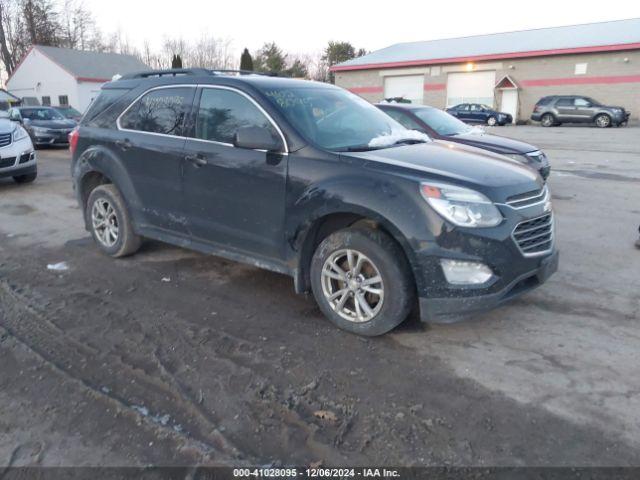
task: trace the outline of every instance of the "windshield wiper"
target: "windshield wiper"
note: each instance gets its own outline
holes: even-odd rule
[[[339,151],[352,152],[362,152],[376,150],[382,148],[380,147],[373,147],[366,144],[361,144],[363,145],[358,145],[346,147],[339,149]]]
[[[422,143],[427,143],[427,140],[421,139],[412,138],[408,138],[406,139],[401,139],[396,141],[391,144],[388,145],[389,147],[397,145],[408,145]]]

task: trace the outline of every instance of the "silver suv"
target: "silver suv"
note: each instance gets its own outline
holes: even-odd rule
[[[619,126],[627,123],[630,115],[623,107],[615,106],[607,106],[589,97],[572,95],[565,96],[547,96],[540,99],[535,106],[530,120],[539,121],[543,127],[548,127],[568,123],[592,123],[601,128],[606,128],[613,125]]]

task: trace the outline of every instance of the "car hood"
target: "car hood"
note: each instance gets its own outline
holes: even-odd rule
[[[11,121],[7,119],[0,119],[0,134],[6,134],[11,133],[15,130],[16,126],[16,123]]]
[[[76,121],[64,119],[66,120],[33,120],[29,121],[28,126],[42,127],[46,128],[61,129],[69,128],[69,129],[73,128],[77,125]]]
[[[503,154],[522,154],[540,150],[534,146],[524,142],[500,136],[483,133],[465,133],[446,137],[446,139],[452,142],[460,143],[486,149]]]
[[[353,152],[342,154],[346,157],[358,158],[366,161],[365,167],[378,169],[392,166],[405,168],[413,170],[420,176],[434,181],[449,182],[469,187],[482,192],[495,202],[504,202],[508,197],[542,188],[543,182],[540,176],[534,171],[518,162],[507,157],[466,145],[444,141],[438,141],[422,144],[409,145],[364,152]]]

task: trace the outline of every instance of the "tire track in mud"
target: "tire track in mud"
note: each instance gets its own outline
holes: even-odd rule
[[[197,452],[200,463],[237,463],[243,456],[217,429],[212,419],[177,387],[175,380],[170,382],[155,378],[142,369],[133,366],[109,352],[103,352],[78,341],[61,329],[43,306],[32,300],[29,289],[16,286],[5,279],[0,279],[0,327],[56,370],[96,397],[108,400],[157,431],[160,435],[173,437],[183,449]],[[115,373],[120,381],[112,386],[106,386]],[[164,411],[171,411],[176,420],[171,423]],[[168,377],[166,370],[162,377]],[[151,399],[149,393],[155,393]],[[123,377],[129,381],[122,382]]]
[[[271,368],[273,361],[265,359],[256,344],[221,331],[208,328],[178,329],[179,322],[168,312],[156,312],[156,323],[146,324],[141,332],[132,313],[102,291],[91,291],[76,287],[65,292],[64,298],[54,302],[27,286],[21,286],[0,277],[0,327],[54,368],[96,397],[110,401],[156,430],[158,435],[169,435],[187,448],[197,452],[201,463],[256,463],[257,459],[265,460],[264,452],[257,452],[251,444],[238,447],[228,437],[242,432],[223,433],[215,414],[203,404],[206,397],[232,388],[226,384],[235,378],[243,396],[236,398],[228,394],[220,397],[229,397],[249,413],[256,436],[270,437],[275,431],[264,424],[267,417],[282,443],[297,451],[301,458],[320,459],[338,464],[347,458],[340,448],[343,438],[349,431],[354,416],[347,406],[337,405],[340,416],[339,422],[322,422],[314,417],[312,405],[320,404],[313,394],[316,386],[298,389],[276,387],[262,370]],[[201,390],[193,392],[199,373],[188,370],[188,365],[201,355],[208,359],[215,374],[207,376]],[[232,411],[225,408],[226,399],[216,399],[220,414],[228,415]],[[83,320],[80,312],[90,312],[99,322]],[[146,311],[145,319],[153,318],[154,311]],[[350,452],[349,456],[365,458],[361,453]],[[114,343],[115,339],[124,339],[122,344]],[[210,386],[212,378],[218,385]],[[95,328],[102,321],[103,327]]]

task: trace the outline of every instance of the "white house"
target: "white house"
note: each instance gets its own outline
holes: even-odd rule
[[[102,85],[111,80],[114,75],[134,72],[149,69],[146,65],[132,55],[74,50],[55,47],[35,45],[27,53],[7,81],[7,89],[14,95],[22,99],[25,104],[58,105],[70,105],[83,113],[97,95]]]

